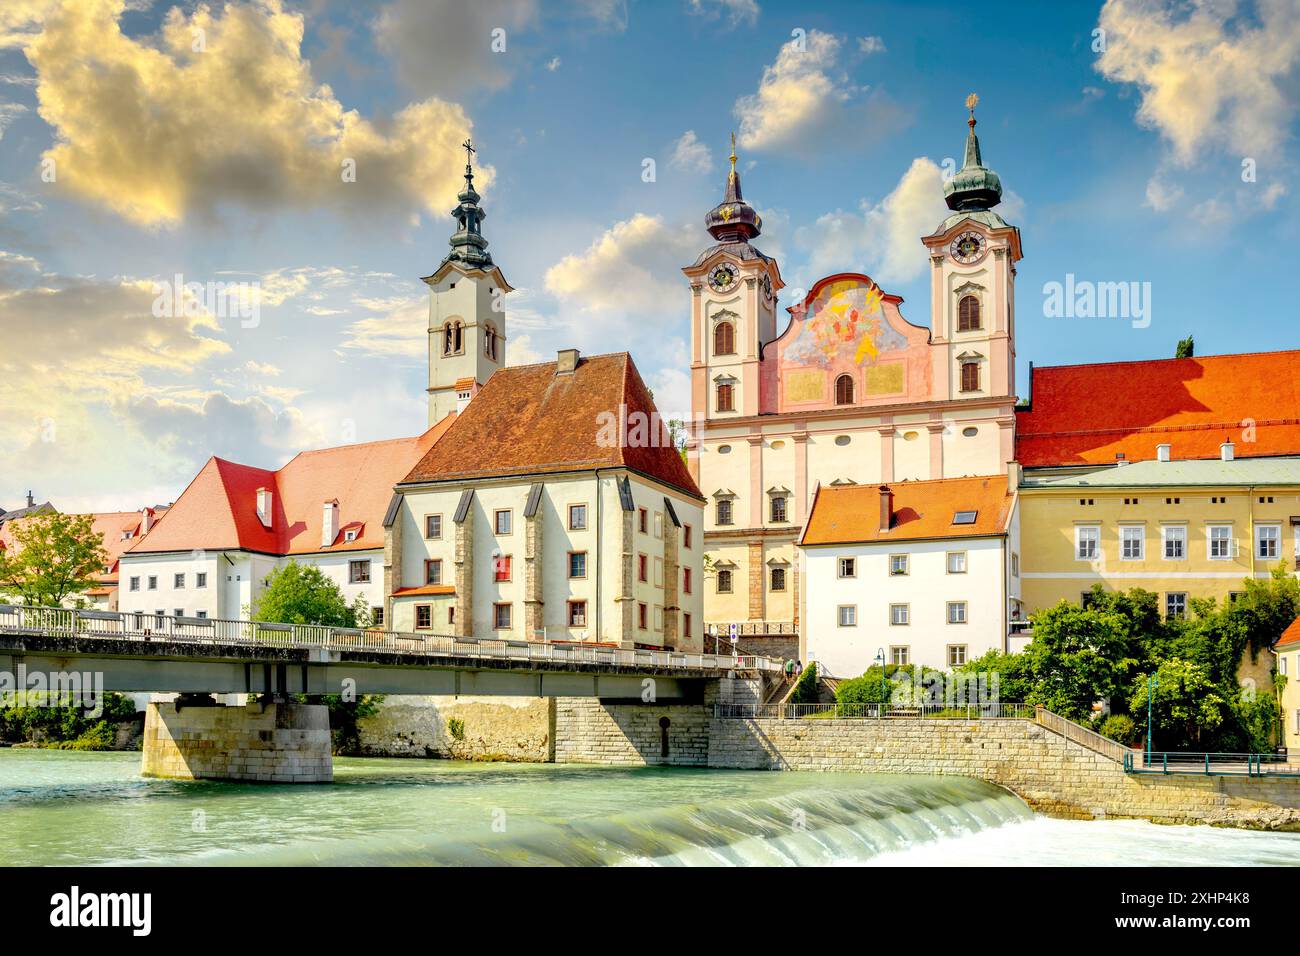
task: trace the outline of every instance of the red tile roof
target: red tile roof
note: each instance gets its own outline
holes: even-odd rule
[[[625,466],[698,498],[702,497],[678,451],[659,434],[652,441],[637,442],[637,412],[647,421],[659,421],[653,399],[627,352],[581,358],[573,374],[557,374],[555,362],[505,368],[494,373],[436,447],[417,464],[403,480],[410,483],[512,475],[539,475]],[[608,422],[617,420],[622,408],[632,441],[622,441]]]
[[[300,453],[276,472],[212,457],[170,509],[156,523],[151,532],[128,549],[129,553],[238,549],[280,555],[355,551],[384,547],[383,519],[396,482],[447,432],[456,416],[450,415],[418,437],[349,445]],[[340,531],[331,547],[322,548],[323,504],[333,498],[339,501]],[[260,487],[272,491],[272,526],[265,528],[257,516],[256,497]],[[351,527],[362,530],[354,541],[345,541],[342,530]]]
[[[1274,646],[1275,649],[1289,647],[1300,643],[1300,617],[1299,617],[1289,625],[1279,637]]]
[[[893,520],[887,533],[880,530],[880,485],[822,486],[816,493],[808,522],[800,542],[804,546],[861,543],[879,543],[908,540],[983,537],[1005,533],[1014,501],[1005,475],[899,482],[888,486],[893,493]],[[957,511],[976,511],[975,522],[968,524],[953,524]]]
[[[1120,452],[1130,461],[1155,459],[1157,444],[1171,444],[1174,459],[1217,458],[1222,441],[1233,440],[1237,457],[1300,455],[1300,350],[1278,352],[1033,368],[1030,409],[1017,411],[1016,459],[1025,467],[1113,463]],[[1244,433],[1253,421],[1253,442]]]

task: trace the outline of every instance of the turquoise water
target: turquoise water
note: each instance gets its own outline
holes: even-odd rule
[[[983,782],[954,777],[756,772],[662,768],[615,768],[336,758],[334,784],[300,787],[147,780],[139,776],[139,754],[0,749],[0,865],[103,864],[223,865],[324,864],[650,865],[1077,864],[1300,864],[1300,835],[1157,826],[1130,822],[1066,822],[1035,817],[1017,797]]]

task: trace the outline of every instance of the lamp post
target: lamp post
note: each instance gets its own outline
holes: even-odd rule
[[[882,698],[881,702],[882,714],[884,707],[888,700],[886,675],[885,668],[885,653],[883,647],[878,649],[875,661],[881,666]]]
[[[1149,679],[1148,700],[1148,722],[1147,745],[1147,763],[1149,764],[1153,750],[1152,745],[1152,724],[1153,702],[1155,689],[1158,687],[1158,679],[1156,675],[1152,674]]]

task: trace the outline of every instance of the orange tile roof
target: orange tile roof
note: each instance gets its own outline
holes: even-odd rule
[[[393,597],[404,597],[424,595],[452,595],[456,594],[454,585],[423,585],[425,586],[399,588],[393,592]]]
[[[92,529],[101,539],[101,544],[106,554],[109,572],[95,574],[94,579],[102,584],[111,585],[117,582],[117,562],[121,554],[137,540],[140,523],[140,511],[91,513]],[[11,520],[0,531],[0,551],[13,547],[16,540],[15,533],[31,516]],[[122,532],[131,532],[133,538],[123,541],[122,537]]]
[[[384,547],[383,519],[396,482],[447,432],[456,416],[450,415],[418,437],[357,444],[300,453],[276,472],[212,457],[149,534],[127,550],[130,554],[197,550],[239,549],[279,555],[356,551]],[[340,532],[332,546],[322,548],[323,503],[333,498],[339,501]],[[256,499],[259,487],[272,491],[272,527],[265,528],[257,516]],[[358,527],[362,532],[353,542],[344,541],[343,528]]]
[[[1174,459],[1217,458],[1222,441],[1233,440],[1237,457],[1300,455],[1300,351],[1291,351],[1033,368],[1030,409],[1017,411],[1016,458],[1025,467],[1113,463],[1120,452],[1130,461],[1155,459],[1157,444],[1171,444]],[[1253,441],[1244,440],[1245,420],[1254,421]]]
[[[888,486],[893,493],[893,521],[888,532],[880,531],[880,485],[822,486],[816,493],[807,525],[800,541],[802,546],[996,536],[1006,532],[1014,501],[1005,475],[899,482]],[[977,511],[975,523],[958,525],[952,523],[956,511]]]
[[[627,352],[581,358],[573,374],[556,374],[556,362],[505,368],[494,373],[436,447],[417,464],[403,480],[410,483],[497,476],[546,474],[625,466],[698,498],[703,498],[677,450],[664,440],[648,441],[631,448],[626,440],[603,441],[602,424],[625,408],[630,434],[636,436],[634,414],[657,415],[653,400]]]
[[[1274,649],[1300,644],[1300,616],[1287,627],[1274,644]]]

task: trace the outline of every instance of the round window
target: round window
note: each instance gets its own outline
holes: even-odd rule
[[[975,437],[978,433],[978,428],[971,426],[963,429],[962,434],[965,437]]]
[[[835,437],[834,442],[838,446],[846,446],[850,444],[851,440],[850,435],[840,435]]]
[[[775,450],[781,449],[785,446],[785,442],[781,440],[775,440],[771,442],[770,447]]]
[[[722,445],[717,448],[717,453],[723,455],[731,453],[731,445]]]
[[[914,431],[908,431],[904,433],[903,437],[905,441],[915,441],[919,436],[919,432],[912,430]]]

